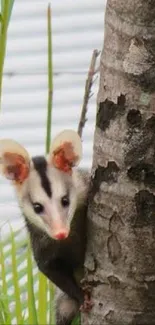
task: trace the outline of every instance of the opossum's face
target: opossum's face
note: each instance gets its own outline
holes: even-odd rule
[[[67,163],[66,166],[66,159],[67,155],[72,156],[71,151],[65,155],[59,154],[53,159],[51,153],[48,160],[44,157],[35,157],[31,159],[28,156],[27,152],[20,146],[16,143],[9,140],[9,146],[11,142],[11,147],[7,148],[8,144],[7,140],[0,141],[0,148],[3,147],[1,158],[3,173],[8,177],[13,179],[16,189],[20,207],[23,213],[30,223],[41,229],[51,237],[54,239],[64,239],[68,237],[70,229],[70,225],[77,206],[78,194],[78,190],[74,180],[74,173]],[[58,144],[56,148],[61,149]],[[65,159],[65,166],[64,163],[64,157]]]
[[[62,239],[67,237],[69,233],[70,227],[71,222],[77,205],[77,192],[74,184],[72,175],[70,175],[59,170],[54,167],[50,166],[44,157],[36,157],[32,159],[31,168],[28,178],[18,190],[18,197],[20,206],[24,214],[28,220],[46,232],[50,237],[57,239]]]

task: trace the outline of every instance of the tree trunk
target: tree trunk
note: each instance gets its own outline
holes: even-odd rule
[[[105,23],[105,35],[104,46],[101,58],[101,66],[100,87],[98,97],[98,106],[94,144],[94,153],[92,173],[92,187],[88,212],[89,225],[88,234],[88,244],[86,260],[87,278],[92,287],[92,298],[94,305],[91,313],[82,315],[82,325],[105,325],[155,325],[155,114],[155,0],[108,0],[107,5]]]

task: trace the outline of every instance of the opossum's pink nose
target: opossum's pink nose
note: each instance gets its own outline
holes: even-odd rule
[[[66,231],[60,231],[62,232],[58,232],[57,235],[56,233],[54,237],[58,240],[62,240],[67,238],[68,236],[68,232]]]

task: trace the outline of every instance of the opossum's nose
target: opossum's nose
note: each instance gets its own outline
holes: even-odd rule
[[[66,231],[61,231],[57,233],[56,233],[54,237],[58,240],[62,240],[67,238],[69,233]]]

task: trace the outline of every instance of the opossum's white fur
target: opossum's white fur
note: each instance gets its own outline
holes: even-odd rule
[[[56,288],[55,300],[54,302],[56,313],[56,319],[60,321],[60,323],[64,322],[65,324],[65,320],[68,320],[68,318],[73,319],[78,311],[79,307],[77,302],[69,297],[58,288]]]
[[[19,201],[20,208],[29,221],[41,229],[51,237],[51,229],[49,229],[48,224],[44,222],[44,218],[35,213],[31,202],[30,197],[33,202],[38,202],[46,207],[47,215],[51,218],[51,222],[55,221],[58,222],[62,220],[66,220],[66,227],[70,228],[69,227],[77,207],[84,203],[86,199],[88,190],[88,177],[87,172],[79,169],[73,169],[72,175],[63,172],[48,164],[47,171],[47,176],[51,184],[52,192],[52,196],[50,199],[42,187],[40,178],[32,163],[31,162],[30,172],[28,177],[20,188],[17,192],[17,196]],[[60,204],[60,200],[66,193],[66,189],[69,189],[69,193],[70,203],[69,207],[64,209]],[[58,216],[62,219],[57,221]]]

